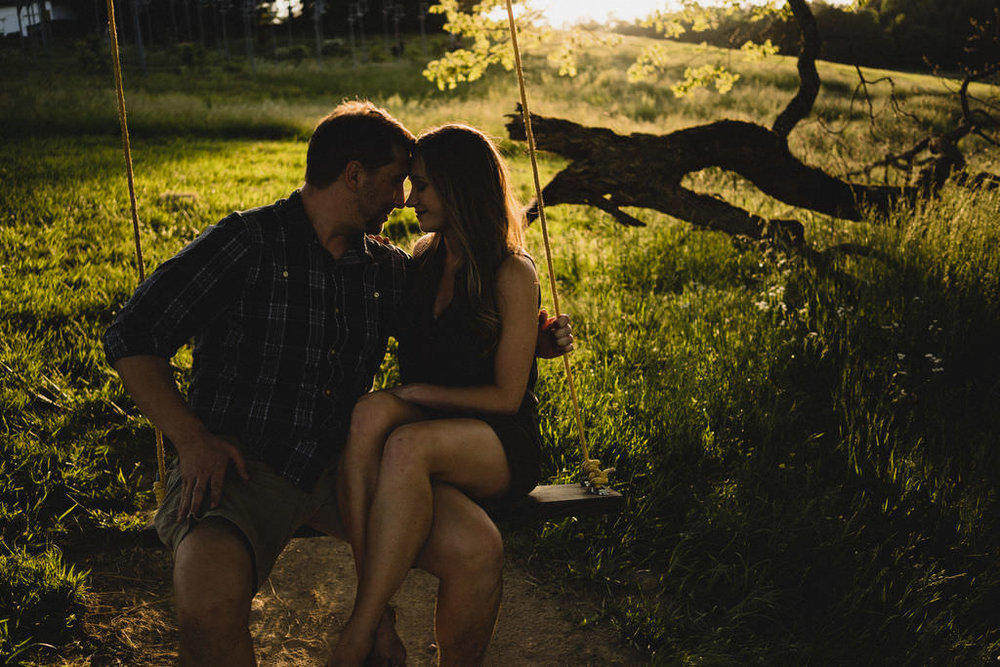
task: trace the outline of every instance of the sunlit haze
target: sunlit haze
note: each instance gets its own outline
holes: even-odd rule
[[[609,20],[623,20],[628,21],[646,16],[654,11],[665,7],[665,0],[621,0],[617,2],[608,2],[604,0],[535,0],[532,4],[544,12],[547,19],[554,26],[592,20],[603,23]]]
[[[647,16],[655,10],[676,8],[675,4],[669,0],[619,0],[612,2],[605,0],[533,0],[532,5],[544,11],[549,23],[557,27],[582,21],[596,21],[602,23],[611,20],[629,21]],[[846,5],[851,4],[854,0],[828,0],[829,4]]]

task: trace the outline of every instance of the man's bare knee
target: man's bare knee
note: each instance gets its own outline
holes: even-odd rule
[[[469,535],[472,539],[456,539],[453,545],[452,557],[448,559],[447,563],[450,568],[456,569],[460,568],[466,572],[467,576],[481,577],[485,581],[494,581],[499,579],[502,571],[504,560],[504,553],[502,537],[496,526],[490,521],[485,521],[473,532]]]
[[[435,505],[443,511],[436,515],[431,539],[421,553],[418,566],[442,580],[455,576],[467,580],[489,582],[498,580],[502,572],[504,557],[503,543],[500,531],[484,511],[465,497],[457,505],[448,501],[462,492],[446,485],[434,485],[435,499],[444,501]]]
[[[222,632],[246,627],[253,590],[254,577],[252,556],[242,533],[228,521],[210,517],[197,525],[178,546],[174,566],[174,587],[178,621],[183,634],[186,628],[195,633],[211,629]]]

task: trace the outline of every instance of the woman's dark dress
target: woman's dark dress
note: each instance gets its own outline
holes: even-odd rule
[[[441,272],[439,266],[423,281],[418,280],[409,300],[410,306],[398,339],[399,344],[397,356],[403,383],[423,383],[448,386],[474,386],[494,383],[495,351],[482,357],[482,352],[487,346],[473,328],[470,305],[462,287],[463,280],[456,280],[453,300],[436,319],[433,315],[433,303]],[[534,488],[539,478],[539,433],[536,398],[533,391],[537,376],[537,366],[533,360],[525,395],[517,412],[513,415],[491,413],[426,410],[431,418],[473,418],[483,420],[494,430],[503,446],[511,473],[511,486],[504,498],[513,500],[526,494]]]

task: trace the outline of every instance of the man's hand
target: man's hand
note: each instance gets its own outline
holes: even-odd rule
[[[207,498],[210,502],[209,507],[216,508],[220,500],[226,472],[231,462],[243,479],[248,479],[244,458],[238,448],[230,442],[211,433],[207,434],[195,440],[184,443],[175,443],[179,456],[180,472],[183,482],[176,520],[179,523],[186,519],[190,512],[198,512]]]
[[[379,234],[368,234],[367,236],[371,239],[383,245],[391,245],[392,243],[391,239],[386,236]]]
[[[197,415],[191,410],[174,382],[172,370],[167,359],[152,355],[137,355],[120,358],[114,365],[136,405],[171,441],[178,453],[183,484],[177,519],[179,523],[193,510],[199,510],[207,497],[215,508],[220,500],[226,471],[231,461],[244,479],[248,477],[243,456],[236,446],[230,442],[211,433]]]
[[[563,314],[556,318],[550,318],[546,310],[541,308],[538,315],[539,333],[536,348],[536,357],[545,358],[554,358],[570,352],[574,349],[571,323],[569,315]]]

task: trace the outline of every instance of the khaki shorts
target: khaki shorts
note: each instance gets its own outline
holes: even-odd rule
[[[221,501],[215,509],[208,509],[206,500],[200,512],[191,512],[185,521],[177,523],[176,516],[181,494],[182,480],[176,460],[168,469],[166,480],[166,496],[153,521],[160,539],[174,554],[183,539],[205,517],[220,517],[232,523],[244,536],[251,553],[255,571],[254,592],[266,580],[280,553],[300,527],[308,526],[320,532],[332,535],[343,534],[337,508],[333,469],[326,469],[311,492],[304,491],[274,472],[267,464],[247,459],[245,466],[250,479],[244,480],[232,469],[226,474]]]

